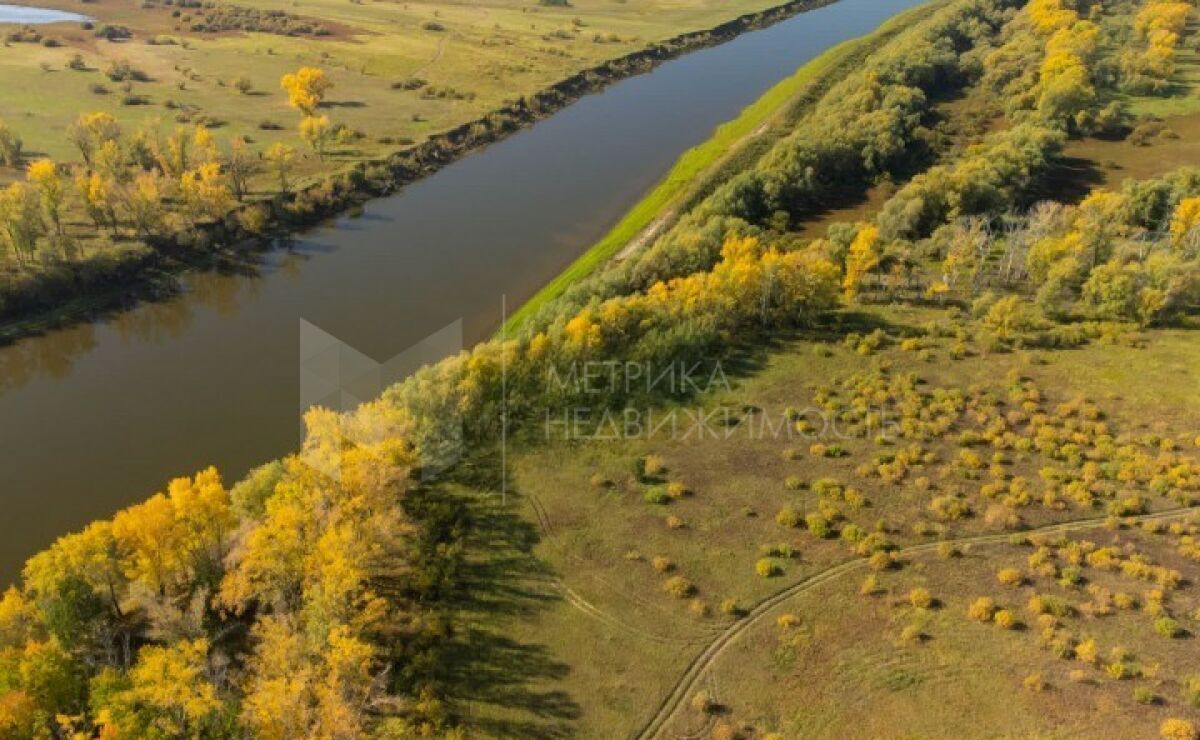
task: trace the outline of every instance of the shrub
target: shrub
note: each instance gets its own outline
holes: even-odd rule
[[[642,461],[641,471],[644,476],[653,477],[658,477],[667,471],[667,467],[663,458],[656,455],[647,455]]]
[[[859,590],[861,595],[875,595],[880,593],[881,589],[878,578],[875,574],[869,574],[863,581]]]
[[[794,553],[793,547],[785,543],[781,543],[774,545],[767,545],[760,548],[760,554],[766,557],[775,557],[789,559],[793,557]]]
[[[782,568],[776,561],[770,558],[760,558],[755,565],[755,570],[758,575],[766,578],[778,576],[782,574]]]
[[[1191,721],[1177,718],[1168,718],[1161,723],[1159,732],[1163,740],[1197,740],[1198,735],[1196,727]]]
[[[253,89],[253,83],[248,77],[240,76],[234,81],[234,88],[240,93],[244,95],[249,94]]]
[[[929,590],[925,588],[919,587],[910,591],[908,598],[909,602],[913,607],[924,609],[929,608],[933,605],[934,600]]]
[[[702,713],[709,713],[714,711],[718,706],[707,691],[702,690],[693,695],[690,705],[694,711]]]
[[[1073,608],[1064,601],[1056,597],[1047,595],[1034,595],[1028,600],[1027,607],[1030,612],[1036,615],[1049,614],[1059,618],[1070,616],[1073,612]]]
[[[1187,677],[1183,682],[1183,696],[1185,700],[1194,707],[1200,708],[1200,675],[1193,674]]]
[[[1035,673],[1027,676],[1023,682],[1023,686],[1028,690],[1034,692],[1040,692],[1044,691],[1048,688],[1048,684],[1040,673]]]
[[[872,554],[868,559],[868,565],[872,570],[877,571],[887,570],[896,567],[897,563],[893,555],[889,552],[881,550]]]
[[[1183,629],[1179,622],[1170,617],[1164,616],[1155,620],[1154,625],[1154,631],[1161,636],[1167,638],[1175,638],[1183,635]]]
[[[675,530],[684,528],[686,524],[683,519],[677,516],[671,515],[666,517],[665,522],[668,529]]]
[[[1013,612],[1007,609],[1001,609],[996,611],[993,617],[994,623],[1004,629],[1014,629],[1019,625]]]
[[[744,611],[736,599],[731,598],[727,598],[721,601],[720,608],[721,612],[727,615],[735,616],[739,615]]]
[[[592,475],[589,480],[590,485],[596,488],[607,488],[611,486],[611,481],[601,473],[597,472]]]
[[[663,585],[663,589],[669,594],[677,598],[686,598],[696,591],[694,585],[684,577],[680,576],[674,576],[666,580]]]
[[[786,477],[785,481],[785,487],[789,490],[801,490],[804,486],[803,480],[797,476],[794,475]]]
[[[1123,610],[1130,610],[1136,608],[1137,604],[1137,601],[1135,597],[1125,592],[1118,592],[1113,595],[1113,602],[1116,607]]]
[[[702,618],[710,616],[711,611],[706,603],[701,599],[697,598],[691,600],[688,607],[690,612],[694,615]]]
[[[833,535],[832,528],[827,518],[819,513],[813,513],[805,517],[805,524],[810,533],[819,538],[827,538]]]
[[[664,556],[655,556],[651,562],[652,566],[656,571],[664,573],[672,571],[675,566],[672,560]]]
[[[949,542],[941,542],[938,546],[938,556],[943,559],[949,559],[962,556],[961,550],[956,544]]]
[[[669,497],[673,499],[681,498],[685,496],[690,495],[691,491],[684,483],[677,481],[669,482],[666,488],[666,492]]]
[[[657,505],[664,505],[670,502],[671,498],[664,487],[660,486],[654,486],[645,490],[643,498],[646,503]]]
[[[112,82],[139,81],[148,81],[149,77],[142,71],[134,67],[126,60],[113,60],[105,70],[104,73]]]
[[[1098,658],[1098,649],[1095,639],[1090,638],[1087,640],[1083,641],[1076,645],[1075,650],[1075,657],[1082,662],[1091,664],[1095,664]]]
[[[970,618],[982,622],[986,622],[991,621],[996,610],[996,606],[994,600],[989,597],[980,597],[973,601],[970,606],[967,613]]]
[[[791,507],[783,507],[777,514],[775,519],[778,524],[785,527],[792,528],[798,527],[802,520],[799,514]]]
[[[925,636],[919,626],[910,624],[904,627],[900,634],[900,638],[903,643],[914,644],[922,642]]]
[[[969,515],[971,510],[968,502],[964,499],[953,496],[946,495],[934,497],[929,504],[929,510],[934,517],[940,521],[949,521],[958,520]]]
[[[1142,686],[1134,688],[1133,695],[1134,701],[1140,704],[1149,705],[1158,704],[1161,700],[1159,696],[1149,687]]]
[[[1002,584],[1015,586],[1020,585],[1024,582],[1024,578],[1020,571],[1014,568],[1005,568],[998,571],[997,576],[998,581]]]
[[[790,613],[786,613],[779,616],[776,621],[777,625],[781,628],[786,629],[794,628],[800,624],[800,619],[794,614]]]

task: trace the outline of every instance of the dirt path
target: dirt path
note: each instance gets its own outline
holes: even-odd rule
[[[662,700],[653,716],[633,737],[641,739],[653,738],[659,735],[705,672],[742,633],[759,623],[771,611],[786,600],[865,566],[866,558],[857,558],[831,567],[796,583],[761,601],[742,618],[719,635],[693,659],[668,695]],[[988,545],[1008,542],[1013,533],[1001,533],[975,536],[911,546],[893,551],[898,555],[915,555],[933,552],[945,542],[957,545]],[[1060,532],[1094,528],[1103,524],[1109,517],[1102,517],[1065,522],[1032,529],[1019,533],[1030,535]],[[1129,518],[1124,521],[1140,522],[1171,518],[1197,512],[1195,508],[1185,507]]]

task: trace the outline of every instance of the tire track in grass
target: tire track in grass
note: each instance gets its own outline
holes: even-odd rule
[[[632,737],[642,740],[658,736],[708,668],[744,632],[757,624],[773,609],[789,599],[863,567],[867,562],[867,558],[856,558],[833,566],[806,578],[760,601],[740,620],[725,630],[691,661],[673,688],[659,704],[653,716]],[[1058,523],[1018,532],[980,535],[920,544],[892,551],[897,555],[919,555],[934,552],[943,544],[962,545],[984,545],[1008,543],[1013,535],[1037,535],[1095,528],[1104,524],[1110,518],[1106,516]],[[1197,512],[1195,507],[1181,507],[1144,515],[1122,518],[1121,522],[1134,523],[1167,519]]]
[[[636,627],[597,607],[571,588],[560,578],[555,577],[550,585],[555,591],[559,592],[570,605],[582,613],[612,628],[643,640],[660,644],[682,646],[695,645],[701,641],[703,634],[692,638],[660,635]],[[525,493],[524,498],[529,504],[545,536],[550,539],[556,538],[550,516],[544,505],[535,495]],[[612,584],[598,577],[594,577],[607,587],[612,588]],[[654,608],[650,603],[639,602],[645,608]]]

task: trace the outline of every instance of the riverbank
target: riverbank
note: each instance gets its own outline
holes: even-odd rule
[[[816,102],[835,83],[898,33],[928,15],[934,3],[904,12],[887,21],[872,33],[834,46],[773,87],[731,121],[718,127],[710,139],[684,153],[666,176],[601,239],[515,311],[502,326],[501,333],[515,332],[530,317],[563,293],[569,286],[588,276],[614,259],[622,259],[653,242],[674,220],[727,178],[761,156],[778,137],[792,128],[812,103]]]
[[[21,337],[91,319],[126,308],[132,303],[174,292],[177,277],[188,270],[207,269],[215,263],[242,263],[281,239],[340,214],[371,199],[389,195],[490,144],[498,142],[558,112],[580,98],[626,78],[652,70],[661,63],[693,51],[720,44],[749,31],[764,28],[808,10],[830,4],[835,0],[795,0],[766,10],[745,14],[709,29],[687,32],[572,75],[533,95],[516,100],[481,117],[429,137],[424,142],[381,159],[359,161],[346,169],[306,182],[294,192],[244,204],[219,221],[165,235],[145,243],[127,243],[121,251],[43,273],[23,284],[11,284],[0,300],[0,342],[11,342]],[[244,217],[252,209],[259,211],[255,218]]]

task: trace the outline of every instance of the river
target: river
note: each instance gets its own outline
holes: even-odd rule
[[[31,25],[67,22],[81,22],[89,20],[87,16],[70,12],[47,8],[6,4],[0,4],[0,24],[10,24]]]
[[[582,99],[545,121],[470,156],[392,196],[369,203],[359,217],[347,217],[300,235],[288,248],[269,252],[253,275],[190,274],[179,297],[139,306],[110,318],[29,338],[0,349],[0,489],[7,515],[0,523],[0,578],[14,578],[23,560],[61,535],[162,489],[169,478],[216,464],[231,484],[252,466],[289,452],[301,438],[300,326],[303,319],[374,359],[385,360],[461,317],[464,342],[485,338],[499,323],[502,295],[515,307],[588,248],[669,169],[677,157],[805,62],[839,42],[865,34],[921,0],[841,0],[708,49],[699,50]]]

